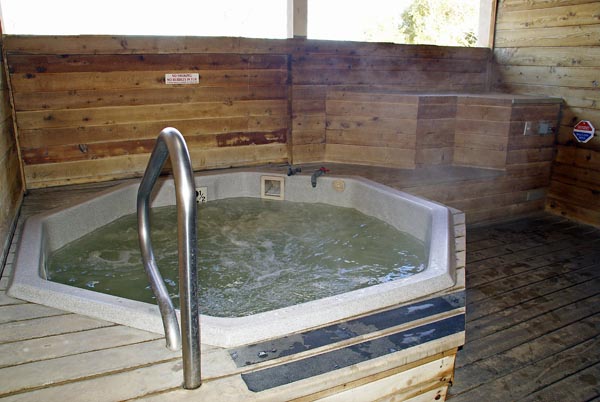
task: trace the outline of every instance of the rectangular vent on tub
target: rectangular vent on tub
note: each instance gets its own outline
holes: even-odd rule
[[[284,188],[285,186],[284,177],[274,176],[261,176],[261,198],[279,200],[284,200]]]

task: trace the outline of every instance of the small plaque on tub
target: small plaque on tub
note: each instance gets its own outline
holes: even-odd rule
[[[343,192],[345,189],[345,184],[344,180],[338,179],[337,179],[332,182],[332,185],[335,191],[339,192]]]

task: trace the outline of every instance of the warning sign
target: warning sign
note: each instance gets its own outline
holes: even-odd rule
[[[582,120],[576,124],[573,130],[573,134],[578,142],[585,143],[589,141],[594,135],[595,129],[591,122],[586,120]]]
[[[189,84],[199,84],[199,73],[166,73],[165,76],[165,84],[169,85],[184,84],[182,85]]]

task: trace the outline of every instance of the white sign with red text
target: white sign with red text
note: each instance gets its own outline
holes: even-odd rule
[[[195,84],[199,84],[199,73],[166,73],[165,76],[165,84],[170,85],[178,85]]]

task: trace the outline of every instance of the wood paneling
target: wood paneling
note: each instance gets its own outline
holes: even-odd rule
[[[293,46],[292,42],[284,40],[272,40],[226,37],[209,37],[205,38],[168,36],[164,37],[152,36],[34,36],[25,35],[13,36],[8,35],[5,40],[5,45],[12,53],[19,54],[65,55],[106,54],[110,55],[117,54],[127,55],[136,54],[183,54],[196,53],[255,54],[286,53]]]
[[[286,161],[288,157],[287,143],[289,134],[288,59],[287,54],[216,53],[192,53],[188,52],[123,54],[116,48],[113,53],[99,54],[87,47],[79,54],[39,54],[39,49],[8,49],[8,60],[19,132],[22,137],[21,150],[29,188],[68,183],[105,180],[142,174],[157,133],[166,126],[174,126],[182,131],[190,148],[195,169],[213,168]],[[199,73],[200,83],[190,86],[165,84],[165,73]],[[55,39],[67,49],[75,42],[82,42],[83,38]],[[90,46],[97,40],[102,43],[105,38],[89,38]],[[225,39],[220,42],[226,48],[230,41]]]
[[[513,133],[522,132],[525,119],[552,119],[552,112],[537,104],[521,108],[512,104],[512,96],[485,95],[489,81],[489,49],[477,49],[348,42],[211,38],[75,37],[7,37],[7,51],[23,160],[30,188],[90,182],[141,175],[157,132],[166,125],[177,127],[185,134],[196,169],[272,163],[336,162],[406,168],[455,164],[504,170],[501,180],[487,180],[458,196],[442,193],[430,197],[449,202],[462,202],[478,215],[471,214],[470,221],[495,219],[507,213],[527,212],[539,208],[539,194],[547,186],[548,158],[552,158],[551,141],[546,138],[524,138]],[[518,86],[536,88],[545,77],[580,84],[595,77],[593,63],[586,57],[580,59],[581,66],[565,63],[562,70],[543,68],[529,61],[526,79],[519,78]],[[166,72],[192,72],[200,74],[200,83],[192,86],[166,86],[163,79]],[[593,101],[593,84],[576,89],[585,93],[580,108],[587,108]],[[504,52],[505,58],[526,59],[521,52]],[[575,67],[587,69],[584,76],[572,77]],[[580,110],[574,110],[562,119],[575,119]],[[482,189],[489,185],[499,187],[491,192]]]
[[[564,2],[564,5],[560,5],[550,8],[545,8],[543,12],[536,12],[532,14],[531,9],[521,10],[516,10],[503,14],[496,25],[497,30],[515,30],[527,28],[539,28],[580,25],[594,25],[598,23],[598,6],[597,2],[591,2],[579,4],[573,4],[574,2]],[[507,9],[500,7],[501,12]]]
[[[554,153],[555,135],[523,135],[526,122],[550,121],[553,126],[558,126],[560,104],[551,99],[536,97],[511,96],[503,94],[460,94],[438,95],[397,93],[392,91],[330,89],[326,103],[327,117],[325,161],[406,168],[430,168],[435,165],[446,165],[453,171],[449,164],[497,170],[495,174],[473,180],[463,171],[458,171],[457,182],[426,184],[410,187],[408,191],[466,211],[469,223],[502,219],[510,216],[538,211],[544,207],[544,199],[549,186],[550,166]]]
[[[587,25],[577,26],[565,26],[542,28],[529,28],[525,30],[512,29],[508,30],[500,30],[496,31],[495,42],[497,47],[518,47],[525,46],[530,47],[561,46],[562,43],[566,46],[597,46],[600,41],[600,27],[596,25]]]
[[[597,202],[599,198],[600,169],[597,163],[600,152],[600,141],[598,135],[586,144],[578,143],[572,135],[572,128],[580,119],[590,120],[596,127],[600,127],[600,105],[598,93],[600,78],[600,9],[596,0],[562,0],[558,1],[542,0],[529,1],[521,0],[503,0],[498,7],[495,59],[498,64],[494,79],[496,88],[514,93],[527,94],[542,94],[564,98],[561,124],[557,138],[558,145],[546,207],[550,211],[600,226]],[[538,153],[524,152],[515,153],[511,156],[515,161],[530,160],[545,160],[550,156],[549,144],[539,144],[544,150]]]
[[[419,96],[416,138],[416,149],[415,162],[417,166],[440,165],[449,165],[454,162],[455,136],[457,96]]]
[[[414,168],[415,163],[416,124],[418,113],[419,103],[419,97],[399,94],[343,90],[333,90],[328,93],[326,104],[326,112],[327,122],[325,160],[332,162],[342,162],[403,168]]]
[[[399,167],[415,167],[414,151],[408,150],[416,139],[416,121],[403,115],[412,116],[413,110],[400,108],[398,104],[405,103],[407,96],[399,93],[410,91],[432,92],[439,91],[481,92],[487,89],[489,51],[485,49],[439,47],[347,42],[307,41],[297,42],[292,52],[293,144],[302,143],[303,147],[294,144],[293,155],[295,163],[311,162],[322,160],[351,162],[365,164],[373,163]],[[424,150],[419,155],[419,163],[445,163],[452,155],[447,147]],[[304,118],[296,108],[297,102],[307,100],[324,102],[327,96],[327,110],[312,108]],[[307,158],[306,145],[325,153]],[[391,149],[386,149],[382,141],[390,141]],[[363,154],[360,147],[366,147]],[[369,131],[367,136],[360,134]]]
[[[455,148],[454,162],[459,165],[475,166],[502,169],[506,166],[506,153],[508,137],[508,129],[511,113],[511,103],[509,99],[499,100],[468,98],[459,98],[457,104]]]
[[[24,184],[22,180],[18,149],[14,130],[11,106],[9,98],[9,89],[5,77],[5,65],[2,59],[0,59],[0,273],[2,272],[7,255],[9,251],[10,242],[22,200]]]
[[[428,46],[409,46],[371,43],[231,38],[196,38],[77,36],[57,37],[7,36],[6,45],[25,171],[29,188],[78,182],[94,181],[138,175],[142,172],[154,138],[162,127],[169,125],[180,129],[199,160],[194,162],[194,169],[252,164],[289,162],[300,163],[326,160],[326,125],[369,125],[362,117],[376,114],[390,125],[390,130],[376,133],[373,140],[382,144],[398,134],[394,147],[403,152],[384,151],[380,156],[373,148],[363,155],[362,162],[407,167],[414,167],[414,124],[411,138],[397,129],[404,126],[397,106],[378,100],[377,111],[368,109],[374,106],[365,101],[347,102],[340,98],[329,105],[331,121],[326,118],[326,97],[332,88],[392,88],[397,91],[423,89],[445,91],[482,91],[487,88],[490,50]],[[338,160],[366,145],[354,132],[330,131],[330,156]],[[164,74],[174,72],[199,73],[199,83],[193,86],[165,85]],[[420,163],[447,161],[450,147],[431,147],[420,156]]]

